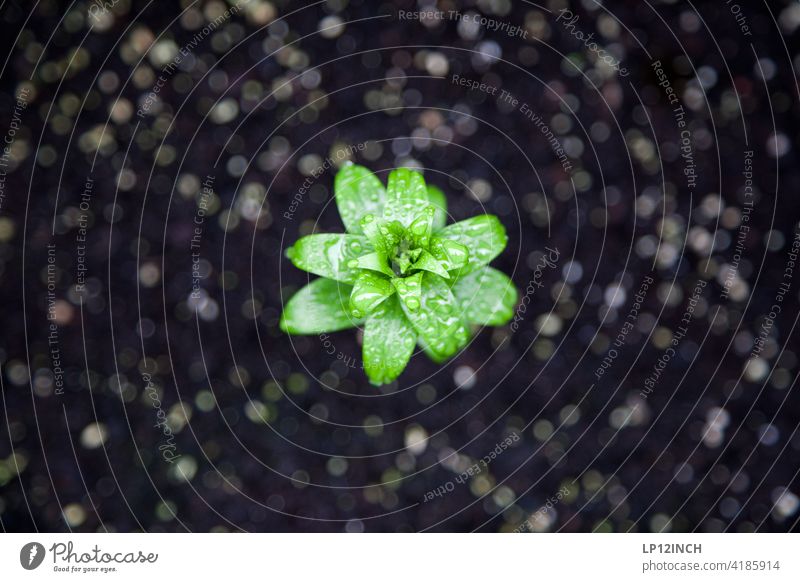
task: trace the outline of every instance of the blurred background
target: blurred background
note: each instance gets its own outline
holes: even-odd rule
[[[0,378],[0,523],[4,531],[483,531],[487,532],[790,531],[798,529],[800,453],[798,375],[798,86],[800,6],[797,2],[617,2],[606,6],[592,1],[290,2],[258,0],[6,2],[0,6],[3,35],[0,178]],[[498,215],[509,232],[509,246],[492,265],[512,276],[523,298],[511,325],[481,330],[464,352],[440,367],[418,353],[396,383],[375,389],[362,371],[358,331],[288,337],[277,326],[282,304],[311,277],[284,260],[284,249],[306,233],[343,231],[331,191],[336,168],[349,159],[381,175],[398,166],[416,167],[447,195],[452,221],[487,212]]]

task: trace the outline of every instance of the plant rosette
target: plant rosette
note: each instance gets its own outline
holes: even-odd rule
[[[441,363],[462,350],[478,327],[503,325],[511,319],[519,296],[513,282],[503,273],[487,265],[504,250],[507,243],[506,229],[495,215],[483,214],[447,226],[447,200],[440,189],[427,185],[419,172],[403,168],[390,172],[387,187],[365,167],[349,163],[335,175],[335,200],[347,233],[314,234],[300,238],[285,254],[297,268],[320,276],[293,295],[284,308],[280,322],[281,329],[288,334],[319,334],[363,326],[363,367],[372,385],[392,383],[405,369],[417,344],[435,363]]]

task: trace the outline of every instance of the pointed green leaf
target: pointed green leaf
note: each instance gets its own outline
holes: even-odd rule
[[[408,226],[418,213],[420,208],[428,205],[428,197],[426,185],[421,173],[405,168],[401,168],[392,171],[388,178],[386,202],[383,212],[384,219],[399,221],[404,227]]]
[[[422,251],[413,265],[413,269],[419,269],[433,273],[445,279],[449,279],[449,274],[443,265],[427,251]]]
[[[372,214],[366,214],[359,221],[360,226],[363,233],[375,248],[379,248],[385,245],[383,238],[380,232],[380,226],[383,222]]]
[[[350,304],[353,316],[358,317],[362,317],[373,311],[374,308],[395,292],[395,288],[389,279],[377,273],[370,271],[362,273],[356,281],[350,299]]]
[[[359,273],[350,266],[350,261],[371,250],[368,240],[364,236],[340,234],[314,234],[300,238],[293,247],[288,248],[286,254],[294,265],[303,270],[324,277],[347,283],[354,282]]]
[[[280,321],[280,327],[284,332],[297,335],[308,334],[315,334],[336,331],[353,327],[359,324],[359,320],[352,316],[347,308],[352,290],[352,286],[338,283],[332,280],[323,278],[314,281],[304,287],[294,295],[290,299],[285,306]]]
[[[391,254],[404,235],[405,229],[398,221],[387,221],[383,219],[372,219],[369,214],[361,222],[365,235],[377,252],[387,257]]]
[[[429,244],[433,228],[433,221],[436,211],[435,206],[429,205],[419,212],[407,228],[407,234],[417,247],[427,248]]]
[[[432,185],[427,185],[427,191],[429,203],[436,207],[436,211],[433,220],[433,230],[438,231],[446,225],[447,217],[447,202],[446,197],[440,189]]]
[[[392,296],[382,303],[367,317],[364,328],[363,347],[364,368],[371,382],[376,385],[388,383],[396,379],[405,368],[413,352],[416,339],[416,334],[413,327],[404,315],[397,297]]]
[[[507,243],[507,235],[504,227],[497,216],[485,214],[452,224],[441,230],[437,236],[443,239],[454,241],[465,245],[469,252],[468,260],[465,266],[460,269],[459,276],[463,276],[487,264],[501,253]]]
[[[383,185],[377,177],[365,167],[353,164],[344,166],[336,175],[334,183],[335,198],[340,215],[347,231],[354,234],[358,234],[362,232],[360,220],[365,214],[382,215],[386,195]]]
[[[514,309],[518,299],[518,293],[514,283],[503,273],[488,266],[477,270],[459,279],[453,286],[452,291],[458,302],[467,321],[481,325],[490,325],[495,326],[504,325],[513,317]]]
[[[387,221],[385,220],[380,223],[379,228],[380,233],[384,240],[388,248],[391,248],[398,244],[402,239],[405,233],[405,228],[399,221]]]
[[[412,311],[402,306],[406,316],[411,322],[419,337],[420,342],[433,360],[437,362],[441,362],[452,356],[465,346],[469,338],[469,332],[455,299],[448,285],[441,277],[425,272],[422,279],[421,305],[419,310]]]
[[[393,259],[392,264],[393,268],[399,270],[400,274],[405,275],[411,266],[411,260],[406,254],[402,254],[402,255]]]
[[[414,275],[403,278],[393,278],[392,283],[397,291],[400,298],[406,308],[411,311],[417,311],[421,304],[421,285],[423,273],[419,272]]]
[[[367,269],[385,274],[390,277],[394,277],[395,275],[382,254],[375,252],[363,255],[357,259],[355,259],[349,263],[349,267],[356,269]]]
[[[455,241],[446,239],[442,239],[435,235],[432,240],[429,249],[430,253],[448,270],[454,270],[459,269],[467,263],[469,256],[468,248],[464,245]]]

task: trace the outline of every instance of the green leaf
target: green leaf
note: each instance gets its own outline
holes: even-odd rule
[[[385,274],[390,277],[394,277],[395,275],[382,254],[375,252],[363,255],[357,259],[355,259],[349,263],[349,267],[357,269],[367,269]]]
[[[468,248],[464,245],[455,241],[446,239],[442,239],[437,236],[432,239],[429,249],[430,253],[448,270],[454,270],[459,269],[467,263],[469,256]]]
[[[411,311],[403,305],[403,309],[407,317],[414,327],[419,337],[420,343],[433,360],[440,363],[457,353],[460,349],[464,347],[469,339],[469,331],[463,318],[458,305],[448,285],[441,277],[425,272],[422,279],[421,305],[419,310]]]
[[[419,269],[433,273],[445,279],[449,279],[449,275],[445,267],[432,255],[426,251],[422,251],[413,265],[413,269]]]
[[[395,288],[389,279],[374,272],[364,272],[358,278],[355,283],[350,299],[350,304],[353,316],[358,317],[362,317],[372,311],[378,305],[395,292]]]
[[[398,221],[388,221],[381,219],[376,219],[371,215],[367,215],[362,219],[361,224],[364,231],[365,235],[377,252],[387,257],[391,254],[402,238],[405,232],[405,228]]]
[[[288,248],[286,254],[296,267],[306,271],[324,277],[347,283],[353,283],[360,272],[350,267],[350,261],[371,250],[368,240],[363,236],[343,234],[314,234],[300,238],[293,247]]]
[[[354,234],[360,234],[362,230],[360,220],[364,215],[369,214],[380,216],[383,211],[386,195],[383,185],[377,177],[365,167],[353,164],[345,166],[336,174],[334,184],[335,198],[340,215],[347,231]]]
[[[392,266],[402,274],[405,275],[412,267],[414,263],[423,251],[421,248],[415,248],[400,253],[399,255],[392,259]]]
[[[340,284],[330,279],[317,279],[304,287],[293,296],[284,307],[280,322],[280,328],[286,333],[298,335],[338,331],[356,326],[360,321],[351,315],[347,307],[353,286]]]
[[[404,315],[397,297],[392,296],[377,307],[375,311],[368,316],[364,326],[363,349],[364,368],[371,382],[376,385],[388,383],[396,379],[405,368],[413,352],[416,339],[416,334],[413,327]]]
[[[388,248],[392,248],[401,241],[405,233],[405,228],[399,221],[382,221],[379,226],[379,230]]]
[[[459,276],[463,276],[487,264],[501,253],[507,243],[507,237],[505,228],[497,217],[493,215],[484,214],[447,226],[438,233],[438,237],[460,243],[467,247],[469,254],[467,262],[459,271]]]
[[[419,272],[414,275],[403,278],[393,278],[392,283],[397,291],[401,301],[408,310],[413,311],[417,311],[421,304],[422,272]]]
[[[384,219],[398,221],[406,228],[416,216],[420,208],[428,205],[428,197],[426,185],[421,173],[405,168],[401,168],[392,171],[388,177],[386,203],[383,212]]]
[[[359,220],[360,228],[364,234],[376,249],[386,244],[380,232],[380,228],[382,221],[372,214],[366,214]]]
[[[471,323],[496,326],[503,325],[513,317],[514,309],[518,299],[518,293],[514,283],[503,273],[488,266],[477,270],[459,279],[453,286],[452,291],[461,308],[465,318]]]
[[[436,211],[434,205],[429,205],[417,213],[416,217],[410,224],[407,229],[407,234],[417,247],[428,248],[432,231],[433,221]]]
[[[447,217],[447,202],[445,194],[438,188],[432,185],[427,185],[428,202],[436,208],[436,212],[433,221],[433,230],[436,231],[442,228],[446,225]]]

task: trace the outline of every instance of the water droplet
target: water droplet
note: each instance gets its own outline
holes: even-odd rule
[[[371,223],[374,219],[375,218],[374,215],[370,214],[366,214],[362,219],[362,222],[366,224]]]
[[[417,299],[412,297],[412,298],[407,299],[406,304],[409,309],[413,311],[415,311],[420,308],[420,303]]]

